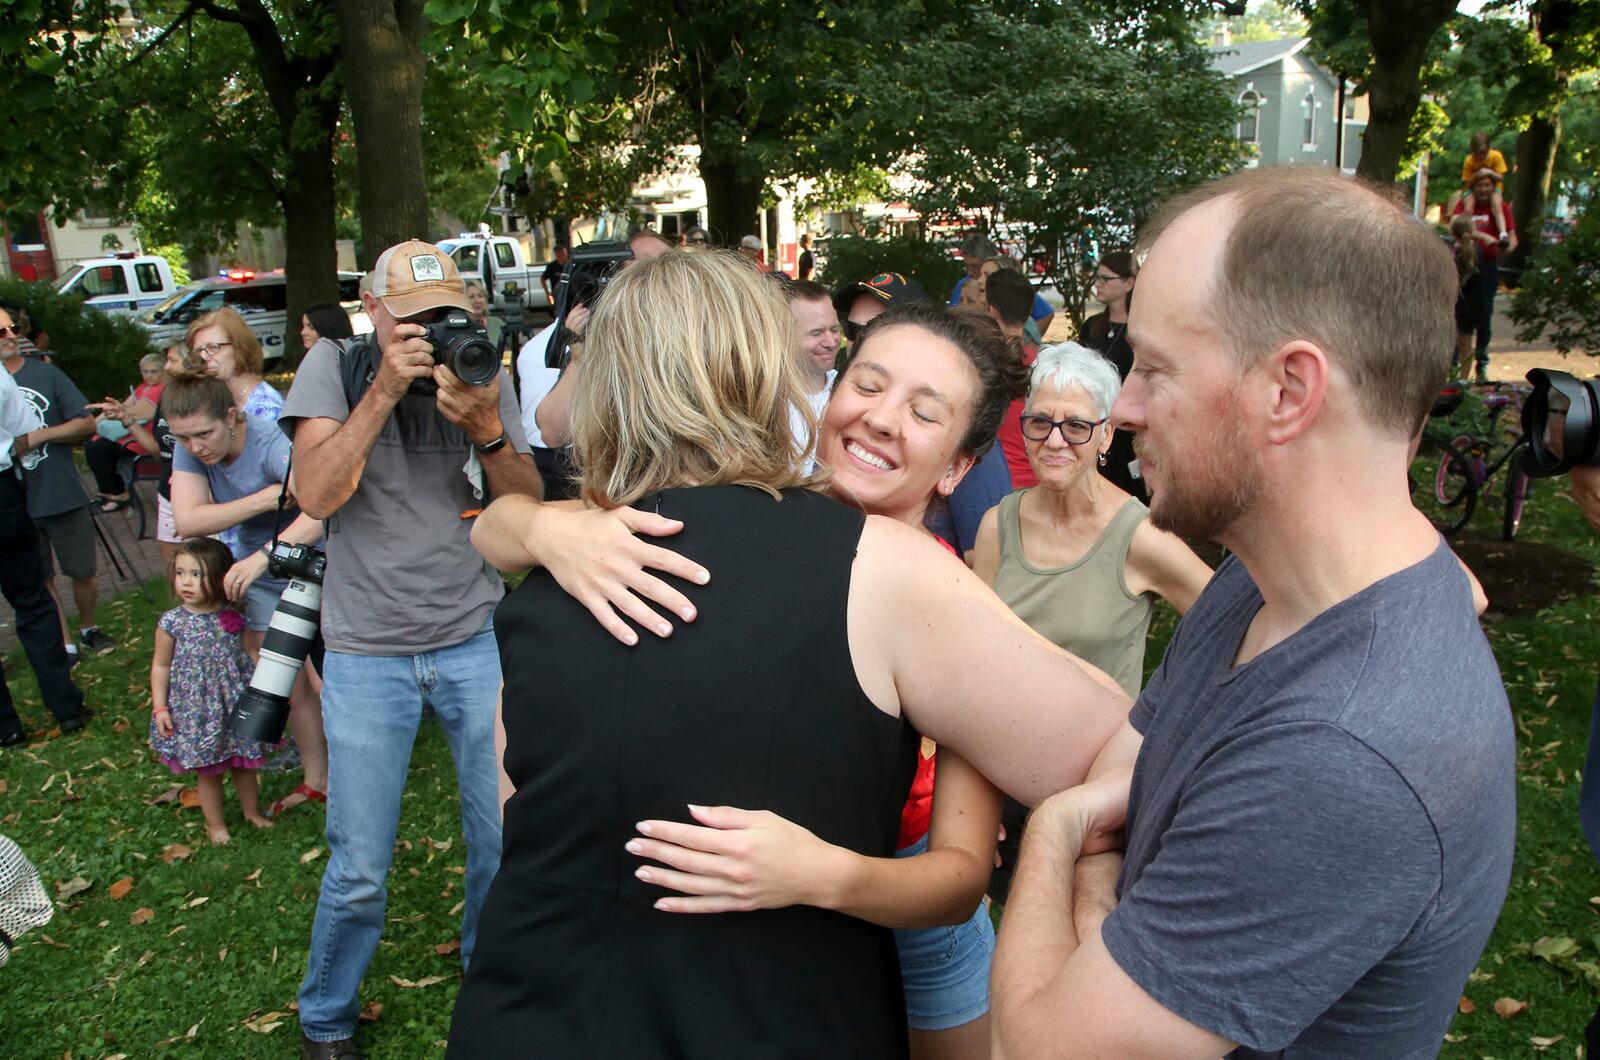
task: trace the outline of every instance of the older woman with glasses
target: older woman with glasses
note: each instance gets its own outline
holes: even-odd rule
[[[983,518],[975,543],[973,569],[1023,621],[1048,640],[1109,673],[1131,697],[1137,697],[1142,684],[1146,638],[1155,595],[1163,598],[1182,615],[1208,582],[1211,570],[1180,538],[1151,524],[1147,507],[1097,472],[1111,445],[1110,412],[1121,386],[1116,368],[1101,354],[1071,342],[1043,348],[1033,366],[1030,391],[1021,422],[1028,460],[1039,480],[1036,486],[1010,494]],[[1009,800],[1003,817],[1008,837],[1001,847],[1003,866],[989,892],[1002,900],[1022,833],[1023,807]]]

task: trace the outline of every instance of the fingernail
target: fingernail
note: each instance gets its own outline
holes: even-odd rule
[[[689,810],[693,813],[704,811],[705,807],[693,804],[687,804]]]
[[[635,871],[635,877],[643,881],[648,881],[652,879],[652,872],[647,868],[641,867]]]
[[[636,854],[642,853],[642,844],[636,840],[630,840],[625,844],[625,848],[629,853]]]
[[[657,634],[662,637],[669,635],[670,631],[670,624],[662,623],[656,627]]]
[[[694,579],[695,582],[703,585],[709,582],[709,572],[702,569],[695,572]]]
[[[636,825],[636,830],[643,834],[648,835],[653,834],[653,829],[649,822],[640,821]]]
[[[631,630],[626,633],[624,640],[625,644],[629,646],[634,646],[637,644],[638,640],[637,636]]]
[[[669,900],[665,899],[659,899],[654,904],[654,908],[659,911],[671,911]]]
[[[693,621],[696,613],[693,607],[685,607],[680,613],[681,617],[686,621]]]

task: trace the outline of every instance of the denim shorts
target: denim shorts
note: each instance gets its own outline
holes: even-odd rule
[[[909,1027],[921,1031],[939,1031],[961,1026],[987,1013],[989,1006],[988,985],[995,940],[994,931],[986,902],[980,902],[972,917],[960,925],[895,931]],[[926,852],[929,838],[925,835],[918,843],[897,852],[896,857],[914,856]]]
[[[263,578],[255,581],[247,588],[244,599],[239,603],[246,620],[246,627],[249,631],[260,632],[267,630],[282,593],[287,587],[287,581],[269,578]]]

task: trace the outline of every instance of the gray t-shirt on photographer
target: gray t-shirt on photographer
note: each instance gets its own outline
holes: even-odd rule
[[[325,545],[328,561],[323,590],[322,632],[331,650],[362,655],[416,654],[460,644],[480,630],[504,592],[501,577],[469,543],[472,521],[461,514],[484,505],[463,470],[472,448],[464,433],[438,413],[434,398],[409,395],[401,399],[381,431],[353,495],[329,522]],[[338,345],[321,339],[303,359],[279,418],[279,426],[291,436],[300,420],[322,418],[345,422],[350,412],[341,377]],[[501,372],[499,397],[500,417],[514,448],[528,454],[510,378]]]
[[[56,442],[31,450],[20,459],[26,484],[28,514],[34,518],[45,518],[74,511],[89,504],[90,499],[73,459],[73,446]],[[13,377],[23,398],[31,405],[45,427],[52,427],[90,414],[86,408],[86,398],[76,386],[57,366],[26,357]]]
[[[1263,599],[1245,568],[1233,557],[1224,563],[1183,621],[1129,720],[1145,737],[1134,775],[1119,907],[1102,925],[1102,938],[1119,966],[1166,1009],[1240,1044],[1236,1057],[1434,1057],[1498,915],[1509,881],[1515,835],[1515,740],[1499,669],[1473,612],[1468,581],[1443,542],[1432,555],[1329,609],[1285,640],[1242,666],[1230,664]]]

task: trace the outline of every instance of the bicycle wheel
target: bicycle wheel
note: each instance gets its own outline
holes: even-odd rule
[[[1507,463],[1505,490],[1505,504],[1502,531],[1502,538],[1507,541],[1513,540],[1519,530],[1525,504],[1532,487],[1532,480],[1522,466],[1521,458],[1523,454],[1519,453],[1509,459]]]
[[[1454,445],[1438,437],[1425,434],[1410,473],[1411,495],[1414,505],[1447,537],[1465,526],[1472,516],[1477,500],[1477,485],[1468,461]]]

